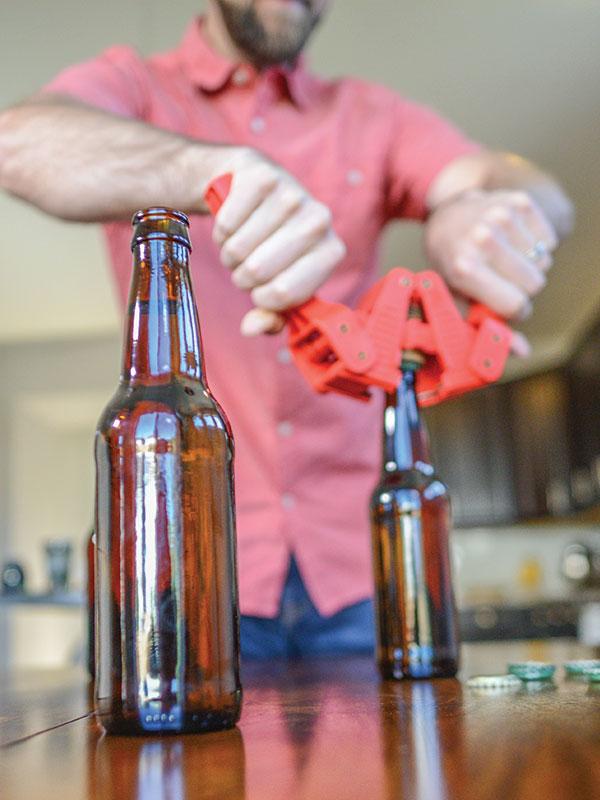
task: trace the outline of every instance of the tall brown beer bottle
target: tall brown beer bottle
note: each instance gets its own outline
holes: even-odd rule
[[[87,585],[86,599],[87,611],[87,669],[90,679],[94,681],[95,673],[95,533],[93,529],[88,536],[86,545]]]
[[[233,484],[233,442],[229,422],[206,386],[198,316],[190,282],[188,223],[186,215],[161,207],[139,212],[133,217],[133,277],[129,303],[120,387],[101,416],[96,436],[97,487],[96,492],[96,712],[107,732],[131,734],[197,732],[232,727],[240,717],[241,698]]]
[[[381,674],[386,678],[425,678],[455,675],[458,665],[458,639],[449,554],[450,507],[447,489],[437,476],[431,462],[427,433],[420,414],[415,388],[415,371],[419,365],[419,354],[414,353],[413,360],[403,360],[401,381],[396,392],[387,395],[384,416],[382,475],[372,495],[370,507],[375,585],[377,632],[377,657]]]

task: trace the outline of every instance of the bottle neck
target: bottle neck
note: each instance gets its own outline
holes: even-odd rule
[[[415,384],[415,373],[412,368],[403,369],[401,381],[396,391],[386,395],[386,405],[384,413],[383,446],[383,475],[407,470],[424,465],[431,465],[431,460],[427,432],[419,410]]]
[[[198,317],[189,274],[189,246],[180,240],[158,234],[157,238],[140,238],[133,244],[133,278],[130,293],[121,379],[128,383],[166,383],[175,376],[204,382],[202,345]]]

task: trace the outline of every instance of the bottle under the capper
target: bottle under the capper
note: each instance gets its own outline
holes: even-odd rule
[[[123,365],[119,387],[101,417],[96,436],[97,491],[96,496],[96,713],[108,733],[161,733],[194,732],[231,727],[239,719],[241,700],[239,673],[239,618],[237,596],[233,483],[233,441],[228,421],[206,386],[198,316],[190,282],[188,220],[182,213],[155,207],[135,215],[133,239],[134,271],[128,310]]]
[[[447,488],[438,478],[431,462],[427,434],[419,410],[415,387],[415,372],[419,365],[416,352],[412,360],[404,359],[402,366],[402,378],[397,391],[387,395],[384,417],[382,474],[371,498],[370,509],[375,586],[378,665],[385,678],[424,678],[455,675],[458,667],[458,639],[449,554],[450,506]]]

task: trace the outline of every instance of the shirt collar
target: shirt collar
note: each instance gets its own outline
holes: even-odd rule
[[[208,43],[203,33],[204,19],[200,17],[193,20],[188,27],[180,44],[178,50],[182,63],[190,79],[203,90],[209,92],[216,92],[224,88],[242,62],[233,61],[217,53]],[[273,66],[268,69],[274,77],[281,76],[287,86],[287,90],[294,103],[300,107],[305,107],[317,102],[324,88],[322,83],[308,72],[304,58],[300,56],[294,64]],[[249,64],[245,64],[245,68],[256,74],[255,68]]]

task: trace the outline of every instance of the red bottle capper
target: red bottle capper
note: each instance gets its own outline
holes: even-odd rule
[[[497,381],[502,375],[510,350],[513,332],[497,315],[484,305],[471,303],[466,320],[462,317],[444,280],[434,271],[415,272],[399,266],[389,272],[366,293],[356,309],[313,297],[301,305],[283,312],[288,328],[288,345],[296,366],[315,390],[320,393],[333,392],[368,402],[372,386],[390,392],[397,387],[401,379],[400,364],[404,350],[418,350],[425,356],[425,362],[417,376],[417,392],[420,406],[429,406]],[[217,214],[231,188],[233,174],[227,173],[213,180],[205,190],[205,201],[213,216]],[[409,307],[420,308],[420,315],[409,315]]]

